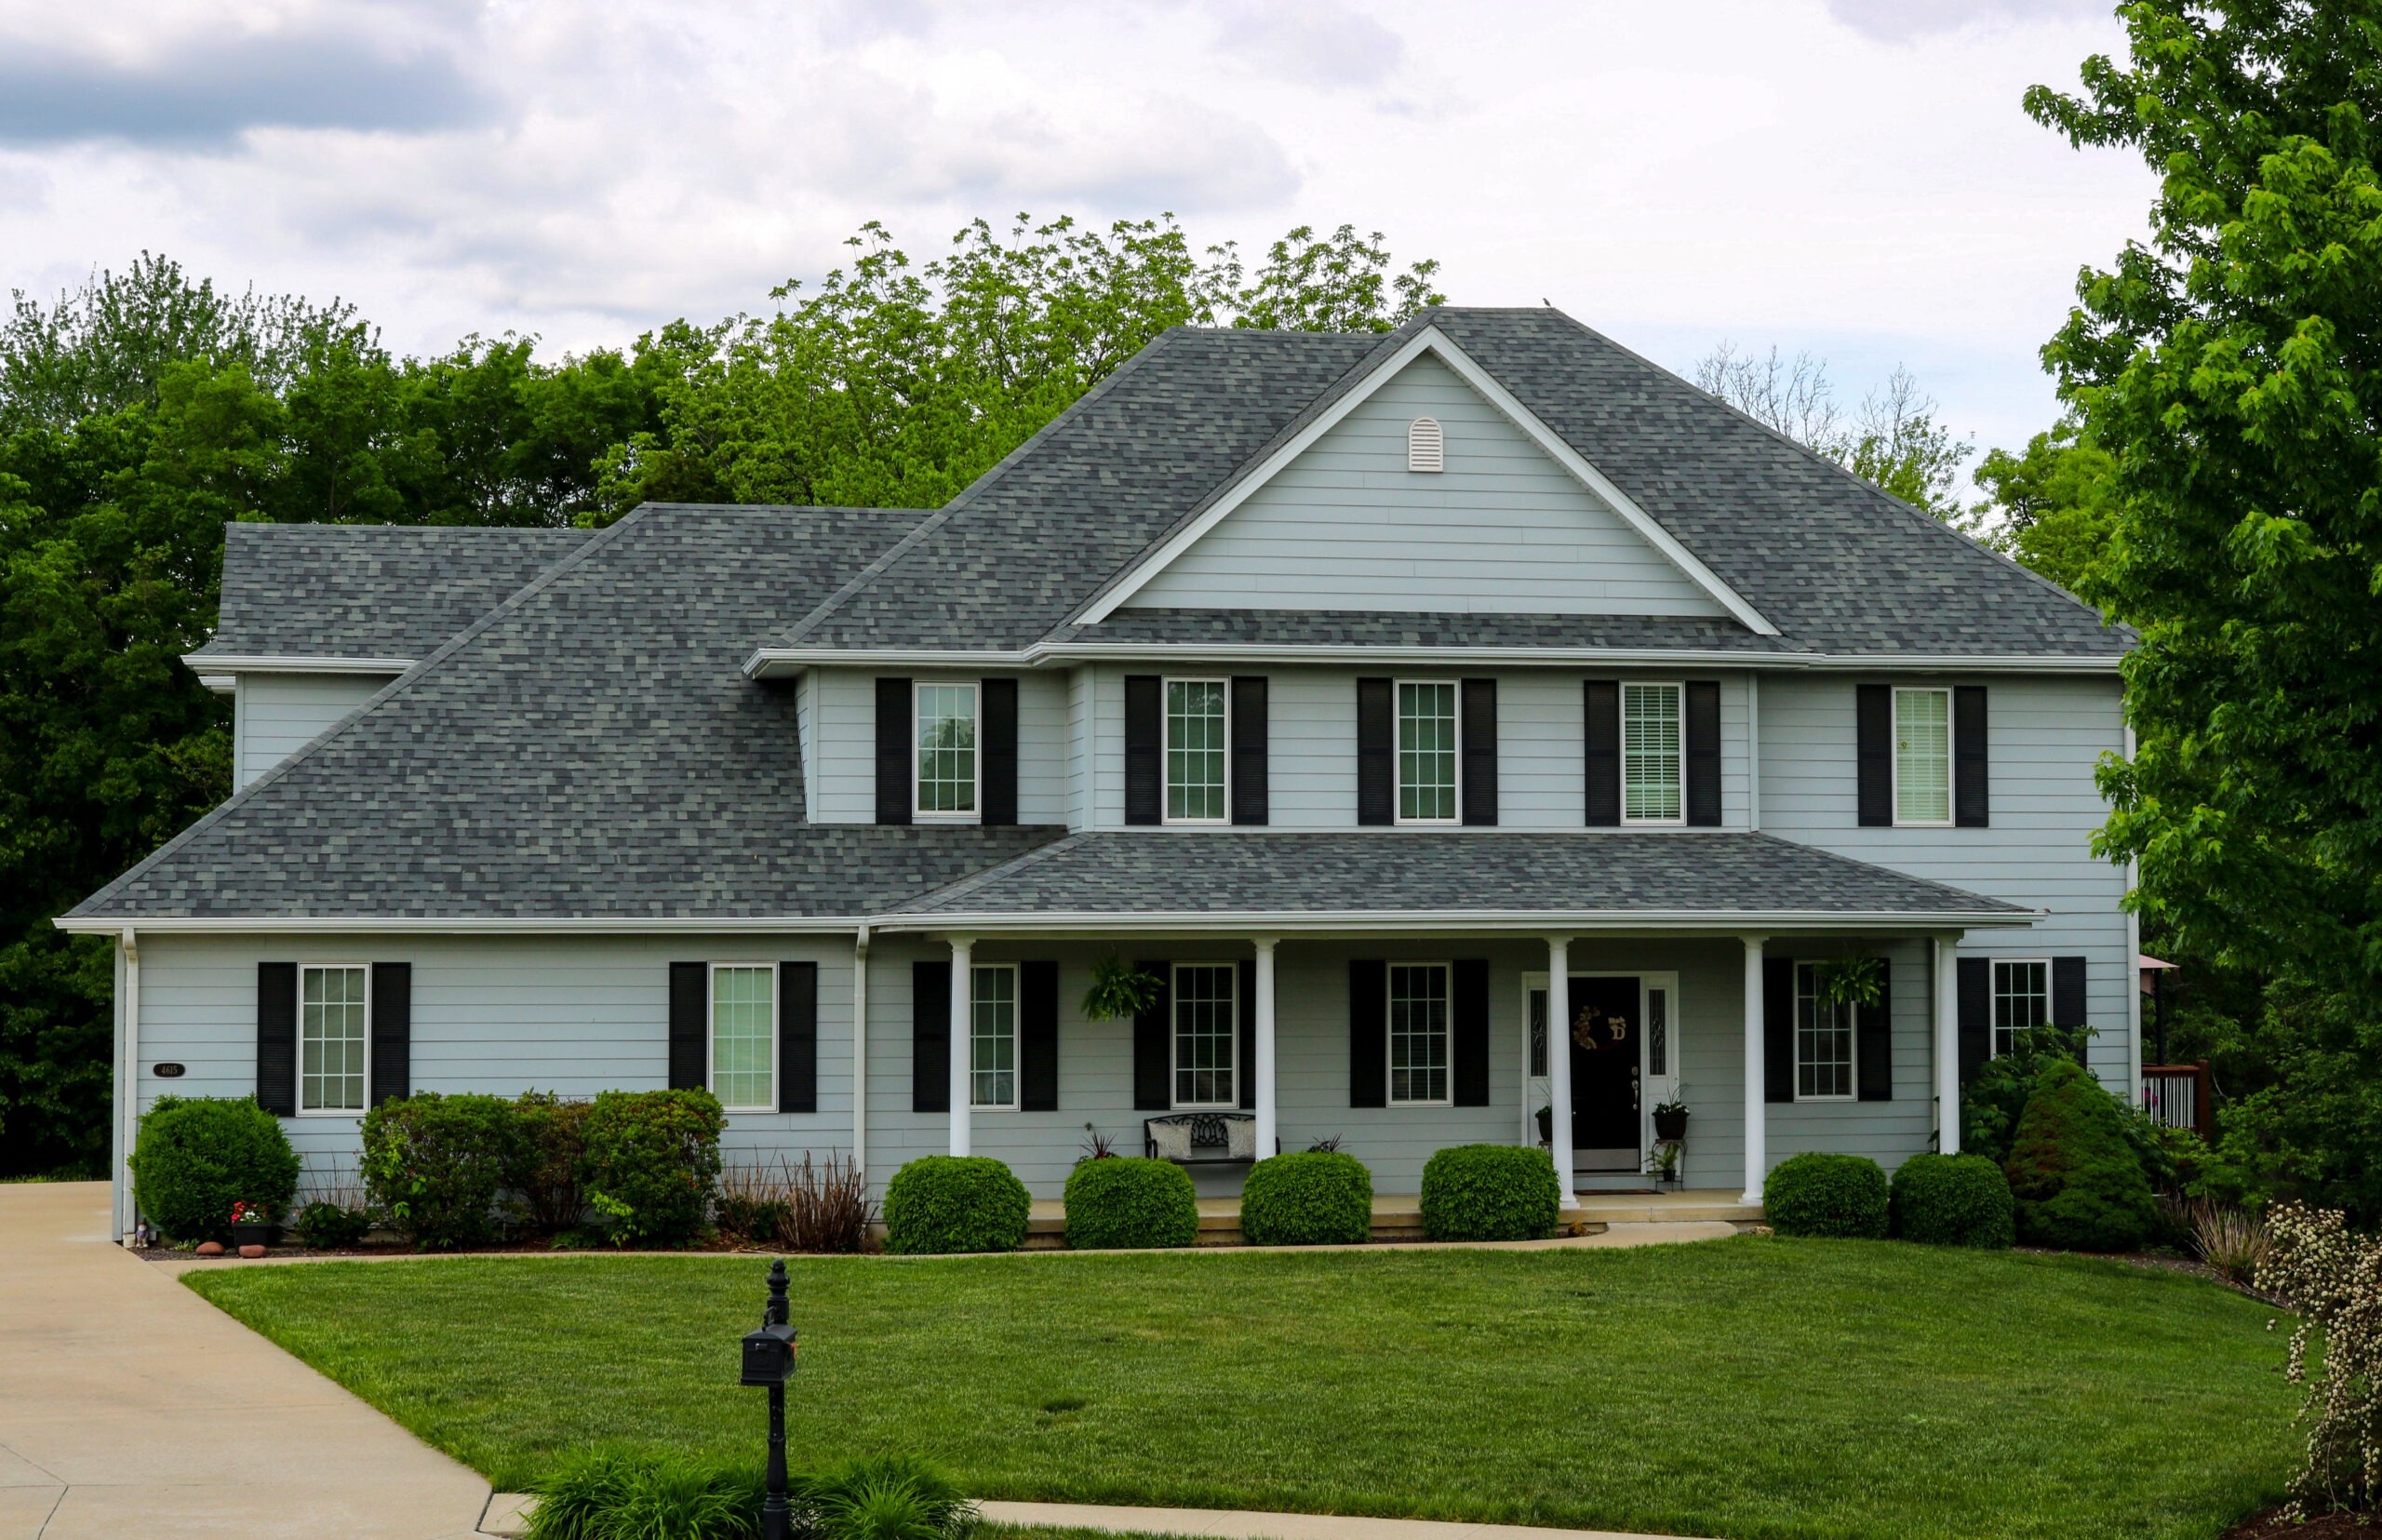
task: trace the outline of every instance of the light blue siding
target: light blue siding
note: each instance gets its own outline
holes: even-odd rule
[[[1724,616],[1725,609],[1438,359],[1425,356],[1408,366],[1131,596],[1131,607]],[[1413,419],[1428,416],[1442,423],[1446,470],[1425,475],[1407,470],[1407,433]]]
[[[818,823],[874,823],[875,815],[876,672],[817,667],[805,674],[801,731],[810,821]],[[1069,821],[1074,740],[1070,729],[1070,686],[1064,675],[1046,671],[1019,676],[1019,820],[1023,824],[1061,824]],[[971,680],[981,677],[941,670],[902,676],[923,680]]]
[[[294,673],[240,675],[234,701],[234,791],[242,789],[358,707],[390,682],[393,676]]]

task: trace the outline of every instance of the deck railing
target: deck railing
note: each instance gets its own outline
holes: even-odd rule
[[[2145,1065],[2142,1070],[2141,1105],[2154,1122],[2162,1126],[2188,1129],[2206,1138],[2213,1134],[2210,1108],[2210,1071],[2206,1060],[2196,1064],[2182,1065]]]

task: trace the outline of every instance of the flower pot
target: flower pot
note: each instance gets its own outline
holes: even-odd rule
[[[1541,1144],[1552,1145],[1552,1127],[1551,1107],[1542,1107],[1536,1110],[1536,1119]]]
[[[237,1248],[251,1246],[268,1247],[280,1243],[281,1226],[276,1224],[243,1224],[232,1225],[233,1245]]]
[[[1652,1117],[1657,1139],[1670,1141],[1684,1139],[1689,1113],[1684,1110],[1672,1112],[1655,1111]]]

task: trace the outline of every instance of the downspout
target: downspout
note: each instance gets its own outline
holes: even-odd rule
[[[139,1124],[140,1001],[140,959],[136,930],[128,925],[120,932],[120,946],[124,961],[122,1002],[124,1024],[123,1060],[120,1069],[122,1117],[114,1174],[118,1196],[117,1212],[119,1234],[128,1244],[139,1221],[128,1164],[135,1144]]]
[[[870,941],[869,928],[864,923],[856,929],[853,949],[852,1017],[852,1163],[855,1173],[864,1178],[867,1129],[866,1097],[867,1093],[866,1052],[867,1036],[867,974]]]

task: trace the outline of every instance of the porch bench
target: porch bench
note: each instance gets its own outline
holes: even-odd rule
[[[1194,1112],[1151,1118],[1144,1120],[1144,1145],[1147,1157],[1167,1159],[1182,1165],[1251,1163],[1256,1158],[1254,1116],[1237,1112]]]

